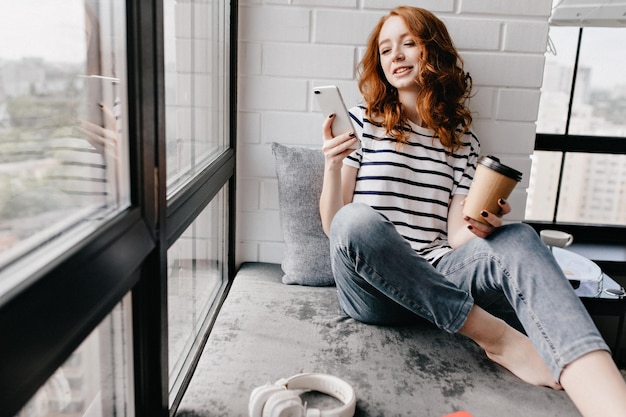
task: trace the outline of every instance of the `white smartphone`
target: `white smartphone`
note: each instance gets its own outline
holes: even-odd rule
[[[346,107],[338,87],[333,85],[325,86],[315,87],[313,91],[315,96],[324,116],[328,117],[332,114],[336,114],[332,126],[333,133],[336,135],[342,134],[348,131],[354,131],[356,135],[357,131]],[[360,149],[360,139],[357,134],[357,139],[359,139],[351,148],[356,149]]]

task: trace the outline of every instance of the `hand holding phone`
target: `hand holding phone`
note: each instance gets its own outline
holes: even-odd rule
[[[337,86],[333,85],[329,86],[314,87],[314,94],[325,117],[328,117],[332,114],[336,114],[332,125],[332,129],[335,135],[342,134],[349,131],[357,133],[351,117],[346,107],[340,92]],[[357,137],[358,141],[350,148],[354,149],[360,149],[360,138]]]

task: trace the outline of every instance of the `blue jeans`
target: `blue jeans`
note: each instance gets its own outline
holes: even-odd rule
[[[351,317],[367,323],[383,325],[408,324],[426,319],[445,331],[456,332],[461,328],[474,304],[504,319],[515,327],[522,327],[558,381],[563,367],[590,351],[609,349],[547,247],[530,226],[521,223],[502,226],[485,239],[476,238],[445,255],[434,266],[418,255],[385,217],[367,205],[353,203],[343,207],[335,216],[331,225],[330,242],[332,266],[341,307]]]

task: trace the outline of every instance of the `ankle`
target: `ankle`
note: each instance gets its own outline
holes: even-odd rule
[[[504,321],[492,315],[479,307],[474,306],[470,312],[466,321],[463,326],[459,329],[459,333],[470,338],[480,346],[484,350],[488,353],[495,354],[501,354],[504,349],[506,342],[511,336],[511,331],[516,332],[516,330],[511,327]]]

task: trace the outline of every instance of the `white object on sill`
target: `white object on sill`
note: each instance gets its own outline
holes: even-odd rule
[[[567,278],[574,286],[576,294],[580,297],[597,297],[602,292],[604,274],[599,266],[592,261],[580,255],[565,249],[553,247],[552,252],[559,265]]]

